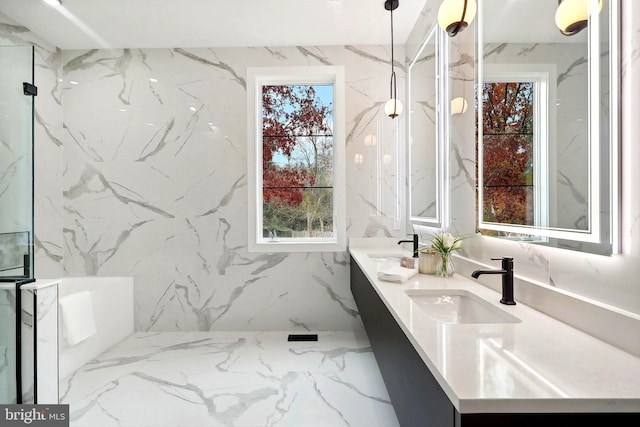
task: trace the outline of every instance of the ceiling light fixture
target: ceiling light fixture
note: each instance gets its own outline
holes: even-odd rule
[[[43,0],[45,3],[53,7],[61,7],[62,5],[62,1],[60,0]]]
[[[446,31],[449,36],[453,37],[468,26],[474,19],[477,9],[477,5],[475,0],[444,0],[441,4],[438,11],[438,21],[441,28]]]
[[[588,26],[589,12],[589,5],[592,0],[558,0],[558,6],[555,15],[555,22],[561,33],[566,36],[571,36],[578,33]],[[598,10],[601,11],[603,3],[601,0],[599,2]]]
[[[393,27],[393,12],[399,5],[399,0],[385,0],[384,6],[386,10],[390,10],[391,22],[391,71],[392,69],[390,85],[390,99],[385,103],[384,110],[389,117],[393,119],[401,114],[403,109],[403,105],[397,98],[397,92],[396,75],[394,69],[394,50]]]

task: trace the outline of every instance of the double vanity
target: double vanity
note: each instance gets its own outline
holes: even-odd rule
[[[402,283],[380,281],[377,273],[399,263],[399,257],[411,255],[390,240],[354,239],[350,242],[351,266],[351,289],[400,424],[404,426],[549,425],[569,424],[573,421],[595,421],[603,425],[638,423],[640,419],[640,358],[610,345],[519,302],[515,305],[500,304],[501,295],[471,278],[457,274],[448,278],[419,274]]]

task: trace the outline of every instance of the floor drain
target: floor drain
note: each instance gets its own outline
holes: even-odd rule
[[[318,335],[316,334],[289,334],[288,337],[288,341],[318,341]]]

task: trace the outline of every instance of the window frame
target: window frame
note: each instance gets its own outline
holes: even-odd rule
[[[346,250],[346,189],[345,166],[344,68],[340,66],[311,66],[307,67],[249,67],[247,71],[247,102],[248,130],[247,134],[248,194],[248,252],[333,252]],[[319,85],[322,84],[333,84],[333,218],[334,236],[330,238],[302,238],[270,239],[262,237],[263,203],[262,160],[262,87],[266,85]]]

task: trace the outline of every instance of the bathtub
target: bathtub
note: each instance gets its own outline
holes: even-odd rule
[[[59,287],[59,301],[66,296],[88,290],[91,296],[93,317],[95,321],[95,334],[74,345],[70,345],[65,335],[65,326],[63,318],[58,329],[59,339],[59,379],[63,380],[89,361],[134,332],[133,277],[66,277],[61,279]]]

